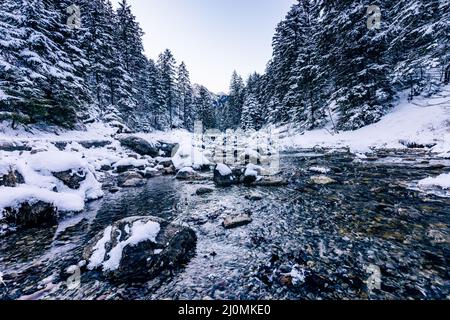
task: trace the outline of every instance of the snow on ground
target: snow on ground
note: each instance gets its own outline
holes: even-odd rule
[[[65,152],[53,150],[34,154],[13,152],[13,153],[0,152],[0,175],[4,175],[11,170],[16,171],[24,178],[24,183],[15,188],[7,187],[0,187],[0,209],[7,207],[16,207],[25,202],[42,201],[47,203],[51,203],[61,211],[79,211],[83,210],[85,201],[97,199],[103,196],[100,183],[96,180],[93,167],[88,164],[80,155],[74,152]],[[82,181],[78,189],[72,189],[67,186],[52,174],[68,171],[72,175],[78,175]]]
[[[306,132],[301,135],[288,133],[286,137],[282,137],[280,144],[283,149],[296,148],[300,147],[307,148],[312,148],[316,146],[333,148],[348,147],[354,153],[358,152],[362,153],[369,152],[375,148],[391,148],[404,149],[406,144],[436,145],[430,150],[450,158],[450,101],[439,101],[440,103],[432,104],[426,103],[432,99],[418,98],[411,103],[404,99],[402,99],[400,104],[382,118],[379,122],[354,131],[347,131],[332,135],[331,130],[321,129]]]
[[[436,177],[430,177],[419,181],[418,185],[420,188],[427,189],[431,188],[436,187],[444,189],[448,189],[450,192],[450,173],[448,174],[442,174]]]
[[[30,186],[23,186],[19,187],[0,187],[0,208],[4,208],[8,207],[15,209],[23,203],[26,202],[31,203],[41,201],[52,204],[61,211],[81,211],[84,207],[84,199],[79,195],[72,193],[59,193],[36,187]],[[2,216],[1,209],[0,211],[0,219]]]
[[[9,123],[5,121],[6,122],[0,122],[0,140],[12,141],[17,140],[28,140],[37,141],[41,140],[46,141],[81,141],[111,139],[111,135],[115,133],[117,129],[103,123],[98,122],[86,125],[86,130],[67,130],[56,127],[48,127],[44,130],[40,130],[38,127],[32,128],[26,128],[12,129]]]

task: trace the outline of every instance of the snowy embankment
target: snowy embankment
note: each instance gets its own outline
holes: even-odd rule
[[[146,178],[160,174],[167,174],[172,164],[177,170],[186,167],[200,168],[211,163],[198,149],[192,146],[192,136],[187,131],[181,130],[168,133],[157,132],[150,134],[120,135],[116,134],[117,128],[112,128],[104,124],[96,123],[88,126],[86,131],[66,131],[57,129],[53,132],[47,127],[45,132],[37,129],[29,130],[12,130],[7,123],[0,123],[0,222],[7,218],[22,216],[32,215],[53,216],[62,212],[78,212],[83,210],[87,201],[94,200],[102,197],[105,189],[111,188],[110,183],[119,180],[123,177],[122,186],[142,185]],[[138,151],[123,144],[123,139],[142,136],[145,140],[137,142]],[[169,143],[180,144],[175,153],[171,154],[173,146]],[[152,155],[139,153],[146,147]]]
[[[378,122],[354,131],[349,131],[332,134],[331,128],[308,131],[301,135],[287,132],[280,142],[281,147],[285,149],[294,148],[311,148],[315,147],[336,148],[349,148],[352,153],[366,153],[378,149],[403,149],[416,146],[423,147],[429,147],[431,152],[436,153],[443,157],[450,158],[450,95],[437,96],[430,98],[417,98],[411,102],[403,99],[400,104],[387,114]]]
[[[420,188],[427,189],[437,187],[445,190],[449,190],[450,192],[450,174],[441,174],[440,176],[427,178],[420,181],[419,181],[418,185]]]
[[[51,150],[33,154],[29,152],[1,152],[0,165],[0,177],[10,177],[0,188],[0,209],[9,208],[13,210],[17,209],[25,202],[36,202],[40,201],[52,204],[62,212],[67,211],[83,211],[85,201],[97,199],[103,196],[100,183],[95,178],[94,168],[76,152],[66,152]],[[0,210],[1,215],[3,210]]]

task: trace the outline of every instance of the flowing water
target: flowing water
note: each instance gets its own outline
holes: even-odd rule
[[[291,183],[285,187],[244,187],[216,188],[213,193],[197,196],[194,192],[201,186],[214,187],[212,182],[182,182],[168,176],[153,178],[142,188],[126,189],[89,204],[83,213],[62,218],[58,226],[51,228],[21,230],[0,239],[0,269],[4,283],[0,283],[0,299],[344,299],[446,299],[450,298],[449,262],[450,258],[450,198],[414,190],[414,182],[426,177],[450,172],[450,163],[418,151],[384,151],[372,158],[360,161],[347,152],[300,150],[282,155],[281,172]],[[196,253],[189,263],[174,272],[165,272],[146,283],[111,284],[95,271],[82,271],[79,285],[68,288],[68,267],[78,263],[87,242],[111,223],[126,216],[156,216],[194,228],[198,238]],[[254,222],[228,231],[221,226],[224,216],[250,211]],[[327,175],[337,181],[329,186],[310,183],[310,177],[317,174],[307,170],[312,166],[322,166],[332,169]],[[244,196],[256,193],[263,195],[260,201],[249,200]]]

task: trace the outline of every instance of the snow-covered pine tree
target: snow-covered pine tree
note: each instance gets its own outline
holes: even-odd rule
[[[193,97],[193,92],[189,72],[187,69],[186,65],[183,61],[178,68],[177,80],[177,84],[180,101],[180,109],[179,113],[183,122],[183,127],[189,130],[193,130],[194,120],[194,113],[192,109]]]
[[[272,86],[274,87],[274,94],[278,100],[282,102],[272,114],[273,121],[283,123],[291,121],[292,107],[296,103],[293,91],[287,96],[289,90],[297,90],[297,86],[293,85],[291,77],[293,69],[297,60],[299,49],[302,44],[302,37],[304,25],[302,21],[303,14],[302,7],[302,0],[298,0],[296,4],[293,5],[283,21],[278,24],[273,40],[273,56],[270,68],[272,72],[271,77]]]
[[[148,62],[144,54],[144,50],[142,38],[144,34],[140,26],[132,12],[127,0],[123,0],[119,3],[119,7],[116,12],[118,21],[116,33],[117,40],[118,52],[123,62],[123,66],[131,78],[132,86],[132,96],[136,103],[136,112],[133,113],[137,116],[132,120],[135,122],[134,127],[141,127],[141,123],[146,120],[141,117],[144,117],[148,108],[148,100],[146,92],[148,84],[145,72]]]
[[[196,120],[202,121],[204,129],[216,128],[216,123],[214,106],[214,102],[211,94],[204,86],[200,86],[198,93],[194,98],[194,103],[196,111]]]
[[[222,125],[226,128],[231,128],[235,129],[239,127],[241,119],[242,109],[244,102],[244,93],[245,85],[241,76],[234,70],[230,84],[230,90],[225,113],[225,123]]]
[[[164,52],[159,55],[158,62],[158,66],[161,78],[161,88],[162,94],[164,98],[164,106],[166,111],[167,117],[167,124],[170,129],[174,123],[176,104],[175,106],[176,98],[176,61],[172,53],[168,48]]]
[[[260,105],[257,99],[253,93],[250,93],[246,98],[243,106],[241,123],[241,127],[244,131],[251,130],[257,130],[260,122],[261,122]]]
[[[297,58],[294,65],[292,66],[288,81],[289,85],[289,89],[284,99],[284,105],[294,114],[291,118],[294,123],[304,129],[313,129],[323,124],[325,115],[320,93],[321,86],[324,81],[319,72],[320,68],[321,58],[317,54],[319,50],[315,41],[315,36],[321,31],[318,24],[319,8],[316,1],[308,0],[303,0],[298,3],[299,10],[297,10],[298,18],[301,24],[301,32],[298,40],[299,46],[297,53]]]
[[[21,22],[25,19],[20,7],[20,3],[16,1],[3,1],[0,10],[0,32],[1,36],[0,43],[0,121],[7,120],[11,120],[13,128],[17,121],[25,123],[31,121],[30,117],[18,109],[16,106],[25,102],[26,98],[25,90],[32,90],[32,80],[24,68],[19,65],[20,57],[19,53],[26,48],[25,30]]]
[[[389,36],[389,51],[393,68],[392,80],[398,89],[410,88],[410,99],[425,91],[431,94],[437,91],[442,83],[443,71],[448,64],[450,55],[448,51],[449,35],[450,6],[449,1],[435,0],[424,1],[420,0],[409,1],[401,0],[399,1],[390,1],[389,16],[391,24]]]
[[[333,45],[330,49],[329,58],[324,60],[327,64],[326,68],[332,71],[332,75],[335,88],[332,98],[336,100],[340,115],[338,127],[342,129],[356,129],[368,124],[378,121],[391,105],[393,92],[388,79],[389,66],[386,60],[386,32],[387,24],[381,20],[381,29],[368,29],[367,24],[367,4],[361,0],[348,0],[336,2],[324,1],[322,9],[324,13],[323,24],[332,27],[335,34]],[[382,6],[381,1],[373,1],[372,5]]]
[[[78,76],[76,66],[67,51],[72,44],[67,41],[67,26],[63,24],[60,9],[55,3],[41,0],[22,0],[2,7],[7,23],[16,30],[15,36],[20,36],[17,43],[20,47],[14,59],[16,67],[11,70],[20,70],[20,79],[17,83],[17,93],[20,93],[20,99],[9,100],[9,108],[13,108],[15,113],[25,114],[29,117],[31,122],[46,122],[72,128],[76,121],[76,111],[83,107],[85,100],[83,79]],[[14,84],[7,88],[15,88]],[[17,19],[12,18],[12,13]],[[10,75],[16,71],[11,71]]]

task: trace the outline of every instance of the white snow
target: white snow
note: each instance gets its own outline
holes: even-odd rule
[[[191,167],[186,167],[182,168],[180,171],[179,169],[179,173],[185,173],[183,172],[189,173],[193,173],[195,172],[193,168]]]
[[[44,189],[31,186],[23,186],[19,187],[0,187],[0,211],[7,207],[16,208],[25,202],[34,202],[41,201],[52,204],[60,210],[58,211],[81,211],[84,207],[84,198],[77,194],[64,192],[60,193],[55,192]]]
[[[336,134],[331,134],[331,128],[308,131],[300,135],[294,132],[288,132],[285,137],[281,137],[280,146],[284,149],[300,147],[307,148],[312,148],[318,146],[330,148],[335,148],[348,147],[354,153],[358,152],[361,153],[369,152],[375,148],[392,148],[403,149],[407,147],[400,142],[412,142],[425,145],[430,144],[437,144],[431,151],[445,155],[450,156],[450,102],[445,102],[428,105],[426,101],[432,101],[424,98],[418,98],[410,103],[404,97],[400,104],[387,114],[378,122],[354,131],[347,131]]]
[[[312,172],[325,174],[330,172],[331,170],[329,168],[317,166],[313,166],[308,169],[308,170]]]
[[[100,184],[95,177],[93,173],[94,169],[78,154],[73,152],[47,151],[35,154],[25,153],[12,153],[0,152],[0,171],[3,173],[12,169],[16,170],[23,176],[25,183],[16,188],[2,188],[0,195],[0,210],[5,207],[16,206],[26,201],[42,201],[51,203],[57,207],[60,211],[79,211],[83,210],[85,201],[97,199],[103,196],[103,192]],[[63,172],[71,170],[71,174],[83,176],[84,180],[80,184],[79,189],[75,190],[69,188],[52,174],[56,172]]]
[[[76,171],[85,168],[87,164],[81,157],[79,154],[57,151],[50,151],[46,152],[43,152],[32,155],[22,162],[30,168],[35,171],[46,172],[62,172],[70,170],[74,170]]]
[[[247,176],[251,176],[258,177],[258,175],[260,175],[263,170],[264,169],[260,166],[256,165],[250,163],[250,164],[247,165],[246,168],[244,175]]]
[[[135,221],[131,227],[125,230],[130,236],[124,241],[119,242],[116,246],[109,251],[107,255],[109,259],[105,260],[106,252],[105,246],[111,239],[111,234],[112,228],[110,227],[105,229],[103,237],[99,241],[94,248],[94,251],[89,261],[88,268],[93,269],[102,266],[104,271],[112,271],[117,269],[120,265],[124,248],[129,245],[132,246],[144,241],[149,241],[156,242],[156,238],[160,231],[160,224],[152,221],[145,223],[141,221]]]
[[[223,164],[217,164],[216,170],[219,172],[221,176],[225,176],[233,174],[232,173],[232,171],[227,165]]]
[[[144,167],[148,165],[150,163],[146,160],[142,159],[143,160],[138,160],[134,158],[124,158],[115,163],[114,166],[116,168],[119,166],[127,166],[140,167]]]
[[[442,174],[436,177],[430,177],[419,181],[418,186],[421,188],[428,189],[433,187],[437,187],[450,190],[450,173],[446,174]]]
[[[90,270],[94,269],[99,266],[103,263],[106,252],[106,248],[105,247],[107,243],[111,241],[111,236],[112,226],[108,226],[104,231],[103,237],[97,242],[93,249],[93,253],[90,258],[89,262],[88,267]]]

